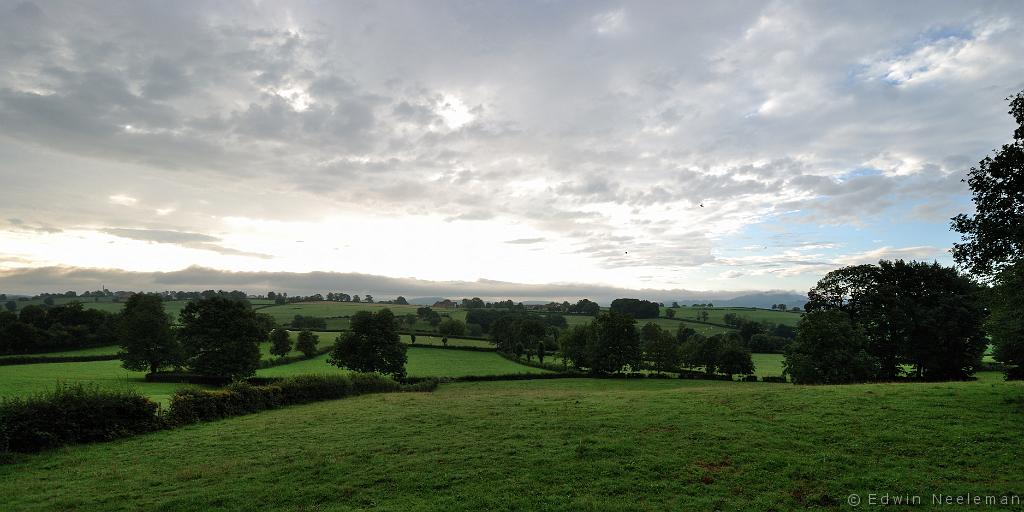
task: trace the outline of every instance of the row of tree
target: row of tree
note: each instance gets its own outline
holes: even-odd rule
[[[291,351],[291,341],[287,331],[274,328],[272,319],[253,310],[247,301],[217,296],[193,301],[186,305],[179,315],[179,325],[173,325],[170,316],[166,314],[161,296],[137,294],[128,299],[118,324],[117,335],[121,345],[120,358],[125,369],[155,373],[167,369],[183,369],[197,374],[233,378],[244,378],[254,374],[260,363],[260,343],[271,340],[271,354],[282,356]],[[318,338],[309,331],[300,333],[297,349],[311,357],[315,352]]]
[[[0,311],[0,354],[28,353],[67,350],[114,343],[119,315],[93,309],[87,309],[77,302],[71,302],[60,306],[27,305],[17,314],[11,311]]]

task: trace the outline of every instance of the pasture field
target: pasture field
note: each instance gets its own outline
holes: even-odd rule
[[[109,345],[105,346],[95,347],[57,352],[51,352],[27,354],[23,354],[1,355],[0,359],[15,357],[36,356],[54,357],[67,356],[83,356],[106,355],[117,354],[121,348],[117,345]]]
[[[377,394],[292,407],[94,445],[82,445],[36,455],[18,456],[0,468],[0,492],[8,508],[19,510],[239,510],[635,510],[745,510],[847,509],[849,494],[887,493],[920,494],[927,505],[932,493],[999,496],[1020,492],[1024,461],[1012,447],[1021,447],[1024,383],[934,383],[827,386],[670,380],[613,380],[567,379],[445,384],[432,393]]]
[[[527,373],[548,373],[545,370],[518,364],[491,352],[483,352],[419,348],[410,346],[407,352],[407,374],[411,377],[457,377],[469,375],[497,375]],[[321,374],[347,371],[326,363],[329,356],[325,355],[284,365],[258,370],[256,375],[266,377],[282,377],[306,374]]]
[[[495,344],[489,341],[483,340],[449,337],[448,344],[450,346],[477,347],[480,348],[495,348]],[[443,345],[440,336],[416,334],[416,345],[428,345],[439,346]],[[409,335],[403,334],[401,337],[403,343],[410,344],[411,342]]]
[[[171,394],[177,389],[186,385],[174,383],[151,383],[144,380],[145,372],[128,371],[121,367],[121,360],[35,364],[0,366],[0,398],[9,398],[23,396],[53,388],[58,382],[91,384],[120,389],[131,388],[159,403],[166,405]]]
[[[709,325],[697,322],[692,322],[661,317],[654,319],[640,319],[635,322],[638,328],[649,322],[653,322],[665,329],[673,333],[678,330],[680,325],[693,329],[700,334],[707,336],[711,336],[717,334],[722,334],[736,331],[731,328]],[[579,315],[565,315],[567,323],[570,327],[589,323],[593,321],[596,317]]]
[[[751,320],[756,321],[795,326],[802,317],[802,313],[792,312],[774,311],[769,309],[753,308],[707,308],[709,322],[724,324],[724,316],[729,313]],[[666,309],[672,309],[676,311],[675,318],[696,320],[701,308],[680,307],[680,308],[662,308],[663,317]]]

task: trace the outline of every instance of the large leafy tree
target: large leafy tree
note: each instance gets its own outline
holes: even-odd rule
[[[807,312],[842,311],[865,333],[868,353],[878,360],[879,379],[891,380],[903,372],[903,365],[913,365],[918,377],[934,379],[961,378],[974,372],[986,344],[982,328],[984,313],[979,301],[979,288],[973,280],[937,263],[909,262],[898,260],[843,268],[829,273],[808,293]]]
[[[135,371],[147,371],[155,373],[164,368],[174,366],[181,363],[181,347],[172,333],[170,317],[165,312],[162,300],[158,295],[135,294],[130,297],[125,304],[119,323],[118,336],[121,347],[119,354],[124,368]]]
[[[783,363],[784,371],[796,384],[842,384],[868,381],[875,377],[877,370],[877,360],[867,352],[867,339],[862,329],[854,324],[848,314],[840,309],[809,311],[800,321],[796,340],[787,347]]]
[[[1018,125],[1013,134],[1013,141],[1004,145],[996,154],[981,160],[977,166],[971,169],[966,180],[972,192],[976,211],[973,215],[961,214],[952,219],[952,228],[962,234],[962,243],[954,244],[953,255],[959,264],[980,275],[991,276],[1007,266],[1024,262],[1024,91],[1010,98],[1009,114],[1014,117]]]
[[[962,234],[962,243],[954,245],[953,254],[959,264],[982,276],[994,278],[989,304],[991,315],[985,325],[991,334],[997,360],[1004,362],[1007,379],[1020,379],[1024,378],[1024,307],[1024,91],[1010,98],[1010,114],[1018,124],[1013,134],[1013,141],[1005,145],[993,156],[987,157],[970,170],[967,182],[971,189],[976,212],[972,215],[962,214],[952,219],[952,228]]]
[[[319,336],[308,330],[303,330],[298,335],[295,348],[307,357],[311,357],[316,354],[317,346],[319,342]]]
[[[641,337],[644,359],[652,369],[659,373],[676,370],[679,364],[680,351],[678,339],[671,333],[666,331],[656,324],[651,322],[644,325],[641,329]]]
[[[200,374],[227,377],[235,379],[248,377],[254,374],[259,365],[260,355],[258,344],[267,339],[268,333],[266,328],[246,301],[216,296],[188,303],[180,314],[181,326],[179,333],[187,364],[192,371]]]
[[[594,336],[589,339],[587,350],[590,370],[595,373],[608,373],[620,371],[626,366],[636,369],[640,368],[641,358],[641,349],[639,336],[635,327],[635,321],[630,315],[612,311],[599,314],[594,322],[595,326]]]
[[[282,357],[286,356],[292,349],[292,344],[289,332],[282,328],[277,328],[270,332],[270,353],[275,356]]]
[[[401,343],[398,325],[392,312],[388,309],[383,309],[375,313],[360,311],[351,317],[350,330],[338,337],[328,362],[333,365],[361,372],[375,372],[392,375],[396,379],[404,378],[406,373],[405,366],[407,360],[405,344]]]
[[[995,346],[994,357],[1005,365],[1004,371],[1007,379],[1016,380],[1024,379],[1024,292],[1024,264],[1017,264],[1003,270],[996,276],[995,285],[991,293],[991,314],[987,321],[986,326]]]

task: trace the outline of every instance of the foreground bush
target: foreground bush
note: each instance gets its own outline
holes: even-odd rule
[[[69,444],[105,441],[155,430],[161,427],[161,420],[157,413],[158,405],[142,395],[130,390],[116,390],[80,385],[60,386],[53,390],[28,397],[0,401],[0,452],[34,452]]]
[[[350,375],[310,375],[285,378],[266,385],[253,385],[246,383],[234,383],[217,390],[189,389],[178,390],[171,398],[168,420],[174,424],[187,424],[199,421],[207,421],[266,410],[288,405],[335,399],[371,393],[401,391],[407,389],[395,380],[376,374],[354,374]],[[413,390],[429,390],[433,388],[428,385]]]

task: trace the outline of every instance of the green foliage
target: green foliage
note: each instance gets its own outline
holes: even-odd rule
[[[587,346],[590,339],[595,336],[595,326],[591,323],[586,324],[580,324],[573,326],[562,334],[559,339],[560,350],[565,361],[573,367],[577,369],[582,369],[588,365],[587,352]]]
[[[986,325],[995,346],[994,355],[996,360],[1004,363],[1006,378],[1014,380],[1024,379],[1024,262],[1006,268],[997,275],[992,291],[991,314],[987,321]]]
[[[808,312],[836,310],[847,312],[852,322],[862,327],[867,338],[867,352],[879,360],[879,379],[890,380],[903,373],[903,365],[911,365],[919,377],[930,379],[962,379],[975,371],[987,343],[982,330],[984,311],[980,303],[980,289],[973,280],[939,264],[883,260],[877,265],[862,265],[842,268],[827,274],[809,293]]]
[[[722,345],[718,356],[717,365],[719,372],[731,376],[736,374],[743,375],[753,374],[755,370],[751,355],[751,351],[738,339],[730,336],[726,338]]]
[[[876,376],[878,368],[878,360],[867,352],[868,342],[861,328],[854,324],[846,312],[838,310],[811,311],[803,317],[798,327],[797,339],[786,348],[784,363],[785,372],[798,384],[844,384],[869,381]]]
[[[627,298],[620,298],[612,301],[609,310],[629,315],[636,319],[656,318],[660,316],[660,307],[657,303],[646,300]]]
[[[317,329],[326,329],[326,320],[322,318],[310,316],[304,316],[296,313],[290,323],[290,327],[293,329],[308,329],[312,330]]]
[[[126,302],[119,322],[118,337],[121,348],[119,355],[124,368],[135,371],[147,371],[154,373],[162,369],[179,365],[182,359],[182,349],[172,332],[170,319],[164,310],[162,299],[156,295],[133,294]]]
[[[644,358],[650,365],[651,369],[659,373],[673,371],[678,368],[680,360],[680,344],[677,337],[653,323],[648,323],[641,330],[641,336]]]
[[[316,352],[320,340],[319,336],[308,330],[303,330],[298,335],[295,348],[307,357],[312,357]]]
[[[386,308],[375,313],[363,312],[356,313],[351,319],[351,330],[340,335],[335,344],[329,363],[336,366],[362,372],[377,372],[391,375],[396,379],[405,378],[406,348],[401,341],[394,315]]]
[[[1024,175],[1024,90],[1010,99],[1010,114],[1018,124],[1011,143],[1005,145],[993,156],[984,158],[978,165],[970,170],[966,181],[972,192],[975,211],[973,215],[960,214],[951,220],[953,229],[962,234],[962,243],[954,244],[952,252],[956,261],[976,274],[990,276],[1007,267],[1024,261]]]
[[[277,328],[270,332],[270,341],[271,345],[270,352],[273,355],[280,357],[286,356],[292,349],[292,343],[290,335],[288,331],[282,328]]]
[[[372,374],[352,374],[348,375],[306,375],[280,379],[271,384],[254,386],[244,382],[237,382],[216,390],[208,390],[189,388],[180,390],[171,397],[168,419],[172,424],[181,425],[204,421],[211,421],[233,416],[248,414],[289,405],[336,399],[369,393],[399,391],[403,386],[393,380]]]
[[[437,326],[437,332],[443,336],[461,336],[465,334],[466,330],[466,324],[460,320],[448,318],[440,322]]]
[[[195,373],[236,379],[251,376],[259,366],[260,358],[259,343],[266,339],[268,334],[247,302],[215,296],[189,303],[181,312],[180,317],[182,326],[179,333],[188,368]]]
[[[576,304],[572,305],[568,308],[568,312],[570,313],[589,316],[596,316],[601,310],[598,304],[588,299],[581,299]]]
[[[21,452],[33,452],[71,444],[104,441],[132,435],[157,429],[161,424],[157,414],[158,405],[132,390],[118,390],[80,385],[59,386],[51,390],[23,398],[8,399],[0,402],[0,453],[8,451]]]
[[[635,325],[635,321],[632,316],[616,311],[610,311],[599,314],[594,322],[595,328],[587,344],[587,355],[588,365],[591,371],[597,374],[619,372],[628,366],[635,370],[641,367],[641,353],[640,340]]]

